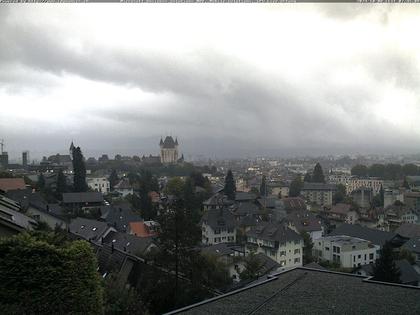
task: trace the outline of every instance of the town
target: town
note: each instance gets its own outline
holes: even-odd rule
[[[330,296],[335,296],[335,285],[345,286],[347,295],[360,299],[382,299],[387,293],[396,296],[391,305],[409,313],[418,306],[419,291],[410,288],[420,288],[420,156],[390,157],[351,156],[285,159],[259,158],[252,160],[186,161],[182,152],[182,139],[167,136],[155,142],[160,155],[84,157],[82,149],[71,141],[67,154],[58,154],[45,157],[38,163],[30,162],[30,152],[23,151],[21,164],[9,164],[4,140],[1,144],[0,215],[1,250],[0,279],[2,295],[20,292],[1,304],[4,310],[41,313],[47,310],[56,313],[82,312],[87,313],[112,313],[118,310],[123,313],[222,313],[220,307],[237,314],[250,310],[264,302],[268,295],[262,293],[270,284],[281,290],[283,281],[296,281],[305,275],[305,279],[291,285],[299,292],[307,287]],[[50,295],[39,304],[37,298],[22,300],[24,296],[41,294],[33,285],[37,280]],[[65,304],[57,304],[52,290],[74,291]],[[342,312],[349,312],[352,306],[346,302],[335,301]],[[247,299],[250,294],[263,294],[262,300],[258,302]],[[89,281],[91,294],[84,294],[84,281]],[[231,292],[237,292],[238,298],[248,301],[238,303]],[[9,278],[22,277],[17,283],[10,284]],[[374,289],[378,296],[366,294]]]

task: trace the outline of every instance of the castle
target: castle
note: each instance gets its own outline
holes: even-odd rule
[[[162,165],[163,164],[176,164],[174,163],[182,162],[183,158],[183,154],[179,160],[178,155],[178,141],[176,137],[175,142],[172,136],[166,136],[165,140],[160,139],[160,148],[161,152],[160,157]]]

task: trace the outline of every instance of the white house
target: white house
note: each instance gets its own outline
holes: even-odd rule
[[[97,192],[101,192],[103,194],[108,194],[110,191],[110,183],[108,179],[104,177],[90,177],[85,180],[87,180],[87,184],[90,189]]]
[[[280,223],[266,222],[261,222],[256,226],[251,228],[251,230],[246,233],[247,241],[245,251],[247,254],[251,252],[262,253],[266,255],[278,263],[284,268],[290,268],[300,266],[302,266],[303,244],[303,238],[297,233],[284,225]]]
[[[114,191],[118,192],[122,197],[126,197],[126,196],[134,193],[134,191],[132,185],[131,186],[128,178],[123,178],[121,181],[114,186]]]
[[[372,263],[376,260],[376,247],[368,241],[366,240],[349,236],[339,235],[334,236],[329,236],[318,239],[314,242],[314,252],[315,256],[322,260],[339,263],[341,267],[348,268],[352,268]]]
[[[218,209],[210,209],[205,212],[201,220],[202,232],[202,243],[206,245],[212,245],[222,243],[232,243],[236,242],[236,229],[234,216],[228,209],[224,208]]]

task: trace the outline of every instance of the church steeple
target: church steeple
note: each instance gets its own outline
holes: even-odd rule
[[[177,136],[175,140],[175,145],[178,146]]]
[[[72,140],[69,150],[70,156],[74,155],[73,154],[73,151],[75,148],[73,141],[74,140]]]
[[[160,142],[160,146],[164,145],[163,144],[163,141],[161,136]]]

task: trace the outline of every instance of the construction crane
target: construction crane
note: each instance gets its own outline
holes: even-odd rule
[[[3,152],[4,146],[4,139],[1,139],[0,143],[1,149],[1,154],[3,154],[4,150]]]

